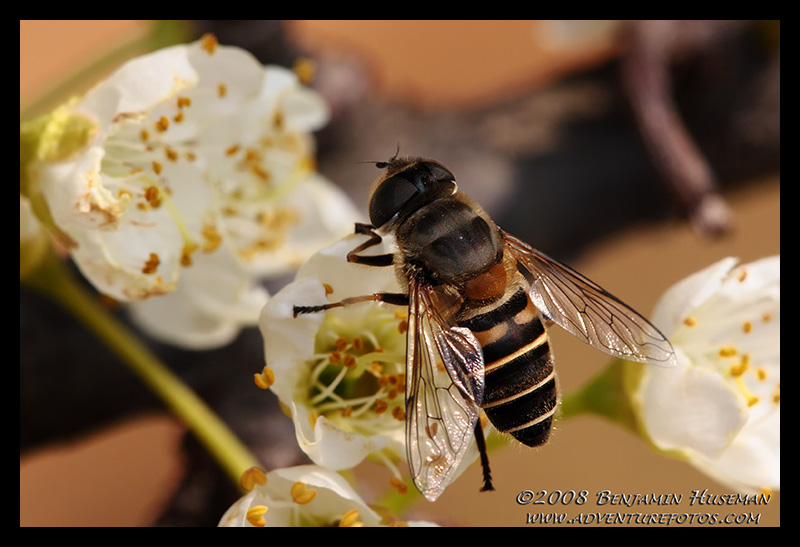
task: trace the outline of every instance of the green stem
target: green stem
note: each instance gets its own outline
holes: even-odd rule
[[[63,262],[50,252],[39,268],[24,280],[27,285],[51,297],[69,311],[124,361],[130,368],[163,402],[205,446],[235,484],[239,485],[241,474],[248,468],[259,465],[258,461],[226,425],[179,377],[174,374],[118,320],[103,306],[95,295],[87,291],[67,270]]]
[[[606,417],[638,434],[637,419],[630,403],[625,384],[627,371],[625,367],[638,367],[638,364],[615,359],[601,372],[581,387],[563,396],[559,408],[558,420],[564,420],[583,414],[593,414]]]

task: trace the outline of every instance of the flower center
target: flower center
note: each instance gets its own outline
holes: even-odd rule
[[[365,432],[386,425],[387,419],[399,424],[404,421],[405,359],[405,312],[392,313],[378,306],[360,306],[368,311],[359,310],[359,319],[354,322],[352,313],[347,313],[346,321],[342,313],[328,313],[317,335],[315,356],[310,363],[311,369],[308,399],[315,415],[323,415],[345,428]]]

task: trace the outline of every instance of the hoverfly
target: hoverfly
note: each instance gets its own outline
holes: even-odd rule
[[[409,286],[407,293],[377,293],[317,306],[294,306],[294,315],[317,312],[360,302],[373,301],[409,306],[406,365],[406,451],[411,474],[418,490],[433,502],[455,477],[461,460],[475,438],[485,476],[482,490],[493,490],[480,417],[482,410],[496,429],[509,434],[527,446],[538,446],[547,442],[557,404],[554,360],[545,326],[555,323],[598,350],[626,360],[674,367],[675,353],[667,338],[650,322],[589,279],[497,227],[480,207],[457,189],[454,175],[442,164],[432,159],[394,157],[389,161],[375,164],[386,172],[376,181],[369,203],[370,225],[356,223],[356,231],[370,238],[347,254],[348,262],[377,267],[395,267],[398,278]],[[381,243],[383,235],[395,235],[396,253],[364,256],[362,252]]]

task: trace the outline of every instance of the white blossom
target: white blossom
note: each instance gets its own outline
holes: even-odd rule
[[[329,527],[334,526],[353,527],[391,525],[430,526],[428,522],[415,522],[387,521],[366,504],[350,484],[335,472],[318,466],[308,465],[279,469],[266,474],[252,490],[231,506],[221,519],[219,525],[223,527]]]
[[[258,285],[261,277],[288,271],[300,265],[312,250],[349,232],[358,214],[343,193],[314,171],[314,144],[310,133],[326,123],[329,110],[319,95],[301,85],[293,72],[280,67],[264,66],[243,49],[221,46],[209,36],[193,44],[170,47],[130,60],[81,97],[60,108],[48,129],[71,125],[83,129],[84,142],[69,141],[69,147],[41,154],[27,167],[29,194],[43,198],[53,223],[83,274],[102,292],[120,301],[139,302],[158,296],[134,309],[134,315],[155,336],[190,347],[208,347],[228,341],[242,324],[254,324],[268,294]]]
[[[362,235],[352,235],[315,254],[300,269],[295,280],[274,296],[266,305],[261,315],[260,326],[265,344],[266,363],[274,375],[272,390],[291,413],[299,445],[316,464],[335,470],[351,468],[368,457],[389,465],[397,478],[399,473],[392,465],[403,453],[406,309],[372,303],[360,303],[319,313],[293,315],[293,306],[311,306],[376,292],[400,292],[392,269],[354,265],[345,261],[346,254],[366,238]],[[390,243],[386,240],[374,253],[390,253]]]
[[[737,266],[737,259],[727,258],[681,281],[665,293],[654,311],[653,321],[669,337],[676,349],[678,364],[676,368],[642,367],[640,381],[634,395],[634,402],[646,432],[656,447],[680,455],[720,483],[741,491],[780,490],[780,257],[776,256]]]

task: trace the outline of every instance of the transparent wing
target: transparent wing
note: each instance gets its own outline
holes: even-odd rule
[[[627,360],[670,367],[676,364],[674,349],[668,339],[649,321],[598,285],[574,270],[530,246],[518,238],[503,232],[506,248],[533,277],[530,292],[531,300],[543,315],[594,348],[613,356]]]
[[[479,404],[483,396],[483,356],[479,343],[469,330],[452,325],[443,318],[436,306],[436,299],[430,288],[412,281],[409,288],[409,324],[407,348],[406,423],[406,450],[411,475],[419,491],[430,501],[435,501],[457,474],[460,463],[471,442],[480,411]]]

